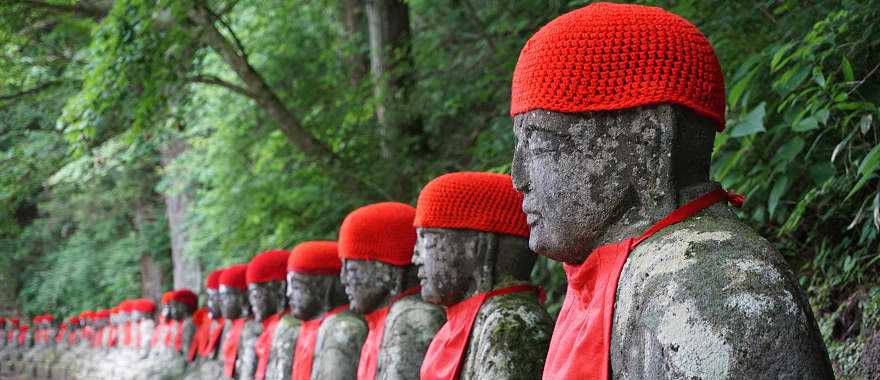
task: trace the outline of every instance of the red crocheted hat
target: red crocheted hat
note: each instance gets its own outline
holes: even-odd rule
[[[80,318],[77,316],[72,316],[68,318],[69,324],[74,325],[78,325],[80,321]]]
[[[414,223],[415,227],[461,229],[467,229],[518,236],[528,238],[529,234],[529,227],[526,221],[526,216],[522,210],[523,195],[513,189],[511,175],[480,172],[460,172],[443,175],[429,182],[421,191],[419,195]]]
[[[107,309],[103,309],[98,311],[94,313],[94,319],[99,320],[104,319],[108,319],[110,315],[110,310]]]
[[[232,288],[243,290],[247,289],[246,275],[248,264],[238,264],[229,267],[224,270],[219,280],[220,285]]]
[[[161,304],[165,305],[166,304],[172,299],[174,291],[173,290],[171,291],[167,291],[163,293],[161,300]]]
[[[205,284],[206,289],[210,289],[217,290],[219,287],[219,279],[224,269],[217,269],[209,274],[206,280],[206,286]]]
[[[338,243],[339,255],[344,259],[375,260],[398,266],[410,265],[416,238],[416,233],[413,223],[416,209],[406,204],[395,202],[383,202],[361,207],[351,212],[345,219],[340,227]]]
[[[11,317],[13,318],[10,318],[10,323],[15,326],[19,325],[20,321],[19,318],[15,317]]]
[[[290,252],[286,250],[271,250],[263,252],[252,258],[248,265],[246,276],[246,280],[247,284],[258,283],[262,283],[274,281],[284,281],[286,276],[286,268],[288,259]]]
[[[145,314],[151,314],[155,312],[156,306],[154,302],[149,299],[144,298],[140,299],[136,299],[131,302],[132,307],[132,311],[136,311]]]
[[[198,307],[198,297],[195,293],[188,289],[179,289],[174,291],[170,299],[188,306],[194,310]]]
[[[513,75],[511,101],[511,116],[537,109],[570,113],[621,109],[661,103],[673,103],[685,106],[718,123],[718,130],[723,130],[725,122],[725,95],[723,74],[717,56],[705,36],[693,25],[683,18],[660,8],[629,4],[594,3],[558,17],[543,27],[529,39],[521,52]]]
[[[340,273],[342,264],[338,252],[338,244],[334,241],[310,241],[301,243],[294,247],[291,252],[287,264],[287,271],[305,274],[322,275],[336,275]]]

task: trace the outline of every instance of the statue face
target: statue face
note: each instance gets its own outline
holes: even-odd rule
[[[292,315],[296,318],[302,320],[310,320],[320,316],[321,313],[327,309],[329,305],[325,305],[326,302],[330,302],[329,295],[332,291],[333,283],[337,280],[336,276],[328,275],[311,275],[292,272],[287,272],[287,294]]]
[[[219,290],[211,289],[206,289],[207,297],[207,307],[212,319],[216,319],[222,316],[221,307],[221,303],[220,299]]]
[[[248,305],[245,294],[242,290],[221,285],[218,291],[221,301],[220,306],[223,317],[227,319],[238,319],[247,315],[243,312]]]
[[[429,228],[417,228],[418,237],[414,252],[413,263],[417,266],[423,300],[428,302],[443,305],[450,305],[458,302],[466,296],[470,289],[472,281],[471,276],[478,264],[476,259],[477,253],[476,231]]]
[[[251,306],[255,319],[261,321],[270,316],[283,310],[286,304],[285,289],[285,282],[281,281],[272,281],[272,282],[248,284],[248,300]]]
[[[635,138],[624,128],[617,128],[615,119],[604,113],[570,114],[540,110],[535,110],[514,117],[516,144],[511,170],[514,186],[524,194],[523,209],[530,227],[529,247],[537,253],[560,261],[576,263],[582,261],[589,252],[583,252],[590,242],[598,238],[621,215],[629,188],[628,172],[631,157],[642,153],[628,142],[628,138]],[[651,136],[640,136],[644,139],[656,138]]]
[[[171,318],[170,316],[172,311],[171,309],[170,302],[169,303],[163,304],[161,307],[160,311],[160,315],[163,319],[167,320]]]
[[[350,309],[355,312],[365,314],[378,309],[388,299],[389,295],[400,278],[402,269],[379,261],[371,260],[344,260],[340,278],[350,302]]]
[[[137,323],[149,317],[145,315],[146,314],[136,311],[135,311],[131,313],[130,320],[133,322]]]

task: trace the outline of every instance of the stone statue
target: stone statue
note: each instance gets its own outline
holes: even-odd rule
[[[219,280],[224,269],[219,269],[210,273],[207,278],[205,287],[207,298],[206,308],[209,316],[203,328],[201,346],[197,348],[195,365],[190,368],[185,379],[218,379],[222,377],[222,353],[221,349],[225,324],[221,308],[221,296],[219,290]]]
[[[416,237],[413,221],[415,209],[409,205],[393,202],[385,202],[362,207],[348,214],[340,229],[340,256],[343,260],[341,279],[351,303],[351,311],[363,314],[368,326],[368,334],[360,353],[357,372],[358,378],[377,379],[418,379],[422,360],[435,333],[445,321],[444,312],[437,306],[423,302],[419,293],[416,271],[411,261]]]
[[[187,289],[177,289],[171,294],[163,310],[167,316],[167,323],[165,336],[160,336],[160,343],[151,349],[149,356],[145,359],[147,367],[143,370],[142,374],[151,379],[161,379],[176,378],[182,375],[185,368],[185,348],[189,347],[195,328],[191,316],[198,306],[197,296],[191,291]]]
[[[539,302],[539,290],[528,283],[536,257],[528,248],[528,226],[521,210],[521,196],[514,191],[510,176],[490,173],[463,172],[444,175],[429,182],[420,193],[415,221],[418,237],[413,260],[417,267],[422,286],[421,294],[427,302],[446,306],[449,320],[435,339],[422,368],[422,379],[447,378],[441,375],[448,372],[452,378],[471,379],[540,379],[553,327],[552,319]],[[451,332],[464,333],[464,346],[450,346]],[[472,320],[471,330],[462,327]]]
[[[550,346],[543,376],[554,378],[832,378],[832,371],[813,314],[793,272],[772,245],[739,220],[727,203],[742,203],[708,178],[715,131],[724,127],[724,89],[720,66],[707,40],[687,21],[659,8],[598,2],[557,18],[534,35],[524,47],[514,74],[511,110],[517,142],[511,169],[516,189],[524,194],[523,208],[531,228],[530,247],[539,254],[564,263],[569,285]],[[555,70],[550,62],[577,62],[579,53],[590,58],[570,71]],[[677,33],[639,33],[631,39],[613,40],[627,30],[673,30]],[[558,49],[561,40],[579,49]]]
[[[272,355],[271,348],[278,322],[287,307],[285,274],[289,251],[283,250],[271,250],[260,253],[249,262],[246,275],[248,298],[254,318],[246,323],[241,339],[241,344],[239,356],[242,362],[242,369],[239,375],[241,379],[253,379],[262,380],[261,375],[265,375],[269,360]],[[258,346],[258,340],[263,347]]]
[[[217,361],[209,363],[201,369],[207,373],[222,373],[225,378],[240,378],[243,367],[240,353],[243,345],[242,336],[244,327],[252,315],[246,292],[247,291],[246,278],[247,264],[239,264],[228,267],[224,270],[219,279],[218,294],[220,298],[220,310],[225,320],[223,339]],[[226,357],[227,353],[231,353],[231,357]],[[206,376],[203,378],[220,378]],[[226,360],[230,363],[227,368]]]

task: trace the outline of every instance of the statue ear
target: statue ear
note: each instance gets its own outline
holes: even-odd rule
[[[634,161],[630,163],[634,169],[630,180],[631,188],[642,209],[657,213],[660,218],[676,207],[673,168],[675,146],[679,129],[677,125],[680,119],[678,115],[679,109],[669,104],[660,104],[655,106],[645,106],[626,111],[630,117],[624,118],[630,133],[629,139],[635,143],[631,147],[635,151],[633,155]],[[672,197],[660,196],[671,192]]]
[[[496,234],[480,231],[475,231],[475,238],[468,241],[476,245],[474,251],[477,259],[476,266],[478,273],[474,273],[477,289],[489,290],[493,288],[497,277],[498,251],[498,242]]]

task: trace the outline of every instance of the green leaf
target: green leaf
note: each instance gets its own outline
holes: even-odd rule
[[[855,78],[854,75],[853,69],[849,61],[845,56],[842,60],[841,68],[843,73],[844,79],[845,81],[850,82],[854,81]]]
[[[846,273],[850,272],[854,267],[856,263],[854,259],[853,259],[851,255],[846,255],[845,258],[843,266],[843,272]]]
[[[778,49],[772,58],[770,66],[772,73],[780,68],[780,64],[784,56],[794,45],[793,43],[787,43]]]
[[[746,115],[741,122],[734,126],[731,131],[731,137],[737,138],[752,135],[766,131],[763,120],[766,114],[766,102],[762,102]]]
[[[858,169],[858,173],[860,176],[859,180],[846,197],[847,200],[850,197],[862,188],[873,176],[874,172],[880,164],[880,145],[877,145],[868,153],[862,161]]]
[[[817,66],[813,68],[812,78],[822,89],[826,88],[827,82],[825,77],[821,70],[821,68]]]
[[[780,199],[785,192],[787,188],[788,184],[788,176],[783,176],[776,181],[770,193],[768,200],[768,211],[771,218],[774,214],[777,207]]]
[[[868,113],[864,115],[860,118],[859,125],[859,129],[860,131],[863,135],[867,133],[870,129],[872,125],[873,117],[872,113]]]
[[[757,69],[753,70],[747,75],[742,79],[737,82],[731,90],[728,99],[729,106],[732,108],[736,107],[743,93],[746,89],[754,76],[757,72]]]
[[[797,132],[802,132],[817,129],[819,126],[818,120],[815,117],[811,116],[802,119],[796,124],[791,129]]]
[[[771,162],[777,165],[780,164],[784,164],[790,161],[796,157],[803,149],[805,145],[805,141],[798,137],[796,137],[791,140],[779,148],[777,152],[774,156]]]
[[[828,109],[821,109],[814,114],[814,116],[822,125],[826,125],[827,122],[830,115],[830,113]]]

